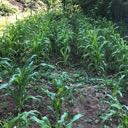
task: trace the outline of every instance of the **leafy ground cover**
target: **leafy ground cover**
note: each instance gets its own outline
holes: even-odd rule
[[[32,15],[21,21],[19,21],[7,27],[0,39],[0,96],[0,114],[2,115],[0,118],[0,124],[2,128],[32,128],[30,127],[38,128],[127,128],[128,124],[128,111],[127,92],[128,88],[127,84],[128,68],[127,64],[128,60],[127,56],[128,50],[127,41],[123,39],[117,31],[116,27],[112,22],[100,17],[94,18],[88,16],[82,13],[80,9],[76,7],[72,10],[68,5],[63,7],[59,6],[55,7],[56,3],[49,2],[47,12],[40,12],[34,15]]]

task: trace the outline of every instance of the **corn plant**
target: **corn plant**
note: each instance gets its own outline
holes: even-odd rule
[[[107,102],[109,105],[109,107],[106,113],[101,116],[101,118],[103,121],[107,121],[115,117],[117,118],[118,116],[119,126],[117,127],[122,128],[126,128],[128,125],[128,106],[124,105],[121,104],[117,98],[118,97],[116,97],[109,95],[108,96],[110,99],[111,100]]]
[[[52,48],[51,49],[51,44],[49,36],[50,36],[50,32],[51,16],[48,14],[43,16],[40,14],[34,17],[33,18],[31,23],[30,21],[30,25],[33,24],[33,27],[37,30],[36,32],[33,28],[32,31],[30,28],[30,34],[28,34],[32,37],[30,38],[29,36],[28,41],[30,45],[29,46],[29,47],[31,50],[31,54],[36,54],[39,58],[41,57],[45,59],[48,59]],[[37,23],[38,21],[38,25],[36,25]]]
[[[23,128],[30,128],[28,127],[32,126],[33,121],[34,123],[36,122],[40,127],[41,128],[52,128],[53,124],[51,124],[49,120],[46,116],[41,118],[42,119],[37,118],[37,115],[41,114],[39,112],[35,110],[30,110],[32,111],[24,112],[22,113],[8,121],[4,121],[0,122],[0,126],[3,128],[16,128],[14,127]],[[63,128],[63,127],[67,128],[71,128],[73,127],[73,123],[80,119],[83,116],[80,114],[76,114],[70,121],[69,119],[68,115],[69,117],[69,115],[66,111],[61,117],[55,124],[55,128]]]
[[[50,27],[49,27],[51,20],[51,15],[47,14],[39,13],[39,14],[29,17],[21,21],[17,21],[15,25],[12,25],[8,27],[0,40],[1,40],[0,46],[1,48],[0,55],[4,56],[2,57],[7,57],[12,59],[15,60],[16,63],[24,63],[26,60],[26,58],[34,54],[37,54],[40,58],[40,56],[45,58],[43,59],[48,59],[50,50],[51,50],[50,39],[49,40],[50,30],[49,32]]]
[[[12,62],[13,61],[8,58],[0,58],[0,77],[4,77],[7,76],[12,75],[15,69],[15,64]]]
[[[6,34],[4,34],[1,40],[2,43],[0,45],[2,49],[1,50],[1,55],[5,57],[11,58],[13,61],[14,59],[17,64],[20,63],[22,63],[24,59],[25,54],[28,52],[25,52],[30,50],[28,50],[28,46],[27,42],[24,42],[22,38],[25,37],[23,31],[26,31],[24,27],[21,24],[23,23],[24,25],[24,22],[19,23],[18,21],[16,26],[13,26],[13,25],[9,27]]]
[[[35,110],[32,110],[28,112],[24,112],[20,114],[17,114],[19,115],[15,117],[8,121],[3,121],[0,125],[2,128],[18,128],[16,127],[21,128],[28,128],[29,127],[31,123],[30,118],[33,116],[35,116],[40,113]]]
[[[49,90],[43,89],[41,90],[46,93],[49,98],[51,99],[52,103],[52,110],[55,114],[57,119],[60,117],[62,110],[62,105],[64,100],[66,99],[70,92],[71,91],[69,87],[65,86],[67,87],[60,87],[55,91],[57,92],[50,92]]]
[[[100,28],[99,34],[103,37],[104,37],[105,44],[104,45],[102,49],[104,56],[105,65],[104,66],[107,73],[114,73],[112,74],[119,73],[120,71],[120,67],[124,67],[120,65],[124,65],[122,64],[126,65],[123,63],[127,63],[127,49],[126,51],[127,47],[127,41],[125,41],[125,40],[121,38],[120,34],[117,32],[117,28],[113,23],[109,21],[109,22],[105,19],[99,19],[99,20],[94,22],[93,20],[93,24],[99,28]]]
[[[62,75],[58,78],[53,79],[53,80],[52,82],[55,88],[55,92],[52,92],[48,90],[44,89],[41,90],[46,93],[49,98],[51,99],[52,105],[52,110],[55,114],[57,119],[61,117],[60,116],[62,112],[62,105],[66,99],[70,97],[72,93],[72,88],[70,86],[66,86],[64,83],[65,77],[64,79],[65,75],[64,73],[63,75]]]
[[[8,93],[14,98],[17,106],[17,108],[20,112],[23,108],[25,103],[25,101],[29,99],[31,97],[28,95],[28,91],[27,88],[29,87],[29,83],[37,77],[38,72],[35,72],[35,70],[37,67],[38,66],[33,66],[33,62],[34,63],[32,60],[34,56],[32,56],[28,61],[28,63],[22,68],[17,68],[15,71],[15,72],[10,79],[8,83],[2,84],[0,87],[0,89],[7,88]]]
[[[78,48],[81,52],[82,50],[82,59],[83,63],[85,63],[86,64],[88,69],[91,70],[89,69],[93,69],[97,71],[100,70],[105,70],[103,69],[104,67],[103,68],[104,60],[104,54],[102,53],[102,49],[104,45],[104,42],[102,45],[100,41],[103,39],[101,39],[102,37],[98,35],[98,32],[99,34],[98,29],[91,29],[89,30],[85,28],[85,29],[80,31],[79,33],[78,42],[79,42],[78,44]]]
[[[55,125],[55,128],[64,128],[62,127],[69,128],[73,128],[73,123],[80,119],[82,116],[81,114],[78,114],[74,116],[71,120],[68,120],[68,113],[65,112],[60,118],[61,119],[58,119]],[[32,119],[34,121],[38,124],[39,124],[40,128],[52,128],[53,127],[53,123],[52,125],[49,120],[46,116],[41,119],[36,118],[38,117],[33,116]]]
[[[118,95],[122,97],[121,88],[121,82],[120,84],[121,80],[121,78],[119,81],[114,79],[105,79],[104,82],[105,86],[106,86],[111,89],[111,94],[114,98],[114,96],[118,96]]]
[[[49,54],[51,50],[51,46],[49,38],[45,37],[46,36],[42,33],[44,32],[38,34],[34,33],[36,34],[34,36],[37,38],[33,38],[31,44],[33,46],[29,46],[32,48],[32,53],[37,55],[39,57],[43,57],[47,59],[49,59]]]
[[[63,18],[57,23],[57,27],[56,29],[57,33],[56,40],[57,52],[59,48],[59,53],[62,57],[63,61],[61,61],[65,64],[67,64],[68,60],[69,60],[71,48],[70,49],[70,44],[73,36],[73,32],[69,23],[68,24],[68,19],[64,18]]]

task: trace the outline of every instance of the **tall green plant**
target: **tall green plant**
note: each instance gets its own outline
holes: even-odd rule
[[[57,22],[56,31],[57,31],[56,40],[56,44],[57,50],[62,57],[62,60],[64,64],[67,64],[70,56],[71,49],[70,45],[73,37],[73,32],[71,27],[67,18],[63,18]]]
[[[41,90],[47,94],[47,95],[51,100],[53,112],[54,112],[57,119],[59,119],[61,114],[62,114],[62,105],[66,100],[66,99],[70,97],[72,93],[72,88],[70,86],[66,86],[64,83],[67,78],[65,78],[66,76],[64,75],[66,75],[64,72],[63,74],[56,78],[53,78],[52,82],[54,86],[55,90],[54,92],[48,91],[50,90],[43,89]]]
[[[113,118],[115,117],[116,119],[118,117],[119,124],[118,125],[119,128],[126,128],[128,125],[128,106],[124,105],[122,105],[118,99],[117,98],[117,97],[109,95],[108,96],[110,99],[111,100],[107,102],[109,105],[109,107],[106,113],[104,113],[101,117],[103,121],[108,121],[109,119],[109,121]]]
[[[78,49],[78,52],[81,52],[82,56],[81,60],[87,65],[87,67],[89,70],[102,71],[104,70],[103,63],[104,65],[104,57],[103,50],[104,42],[103,38],[99,33],[99,29],[95,28],[94,28],[91,26],[81,25],[83,26],[79,25],[82,27],[79,28],[78,37],[78,41],[77,45]]]
[[[0,89],[6,88],[8,93],[13,97],[16,103],[18,111],[20,111],[24,108],[25,102],[25,101],[29,99],[30,97],[28,93],[28,89],[27,88],[29,87],[29,83],[37,77],[38,72],[37,72],[34,70],[38,67],[37,66],[33,66],[34,61],[33,63],[32,59],[33,59],[34,56],[32,56],[32,58],[30,58],[27,64],[22,68],[17,68],[14,73],[10,79],[8,83],[2,84],[0,87]],[[32,95],[31,98],[33,98]]]
[[[12,62],[13,61],[8,58],[0,58],[0,77],[3,77],[12,75],[15,69],[15,67],[16,65]]]
[[[61,119],[58,119],[55,125],[55,128],[64,128],[62,127],[69,128],[73,128],[73,123],[80,119],[82,116],[81,114],[78,114],[74,116],[71,120],[68,120],[68,113],[65,112],[60,118]],[[40,124],[38,125],[42,128],[46,127],[44,128],[52,128],[53,124],[51,124],[49,120],[46,116],[41,119],[36,118],[38,117],[33,116],[32,119],[38,124]]]
[[[10,58],[14,60],[17,64],[22,63],[24,63],[28,57],[32,56],[33,54],[37,54],[37,56],[42,57],[45,59],[48,59],[50,51],[51,51],[51,43],[49,38],[50,36],[51,15],[49,14],[43,14],[39,13],[39,14],[29,17],[21,21],[17,21],[15,25],[12,25],[7,28],[4,34],[0,39],[1,41],[0,45],[1,49],[0,54],[1,56]]]
[[[28,128],[31,124],[32,123],[30,119],[32,117],[37,115],[35,114],[39,114],[40,113],[35,110],[32,110],[28,112],[24,112],[13,118],[11,120],[2,122],[0,125],[2,128],[16,128],[14,127],[23,128]]]

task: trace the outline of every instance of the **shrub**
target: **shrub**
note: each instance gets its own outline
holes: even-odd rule
[[[111,12],[111,8],[112,0],[79,0],[81,1],[77,0],[73,0],[75,1],[75,3],[79,4],[85,13],[88,14],[86,13],[93,15],[91,14],[98,16],[96,15],[105,17],[108,16],[106,17],[110,16]]]

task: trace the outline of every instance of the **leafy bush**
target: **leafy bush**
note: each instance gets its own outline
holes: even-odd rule
[[[93,15],[91,14],[98,16],[96,15],[103,16],[110,16],[111,12],[111,8],[112,0],[79,0],[81,1],[77,0],[73,0],[75,1],[75,3],[79,4],[84,11],[84,12]]]
[[[6,76],[7,78],[8,75],[12,75],[12,73],[13,73],[15,69],[15,65],[10,59],[6,58],[0,58],[0,77],[5,77]]]

